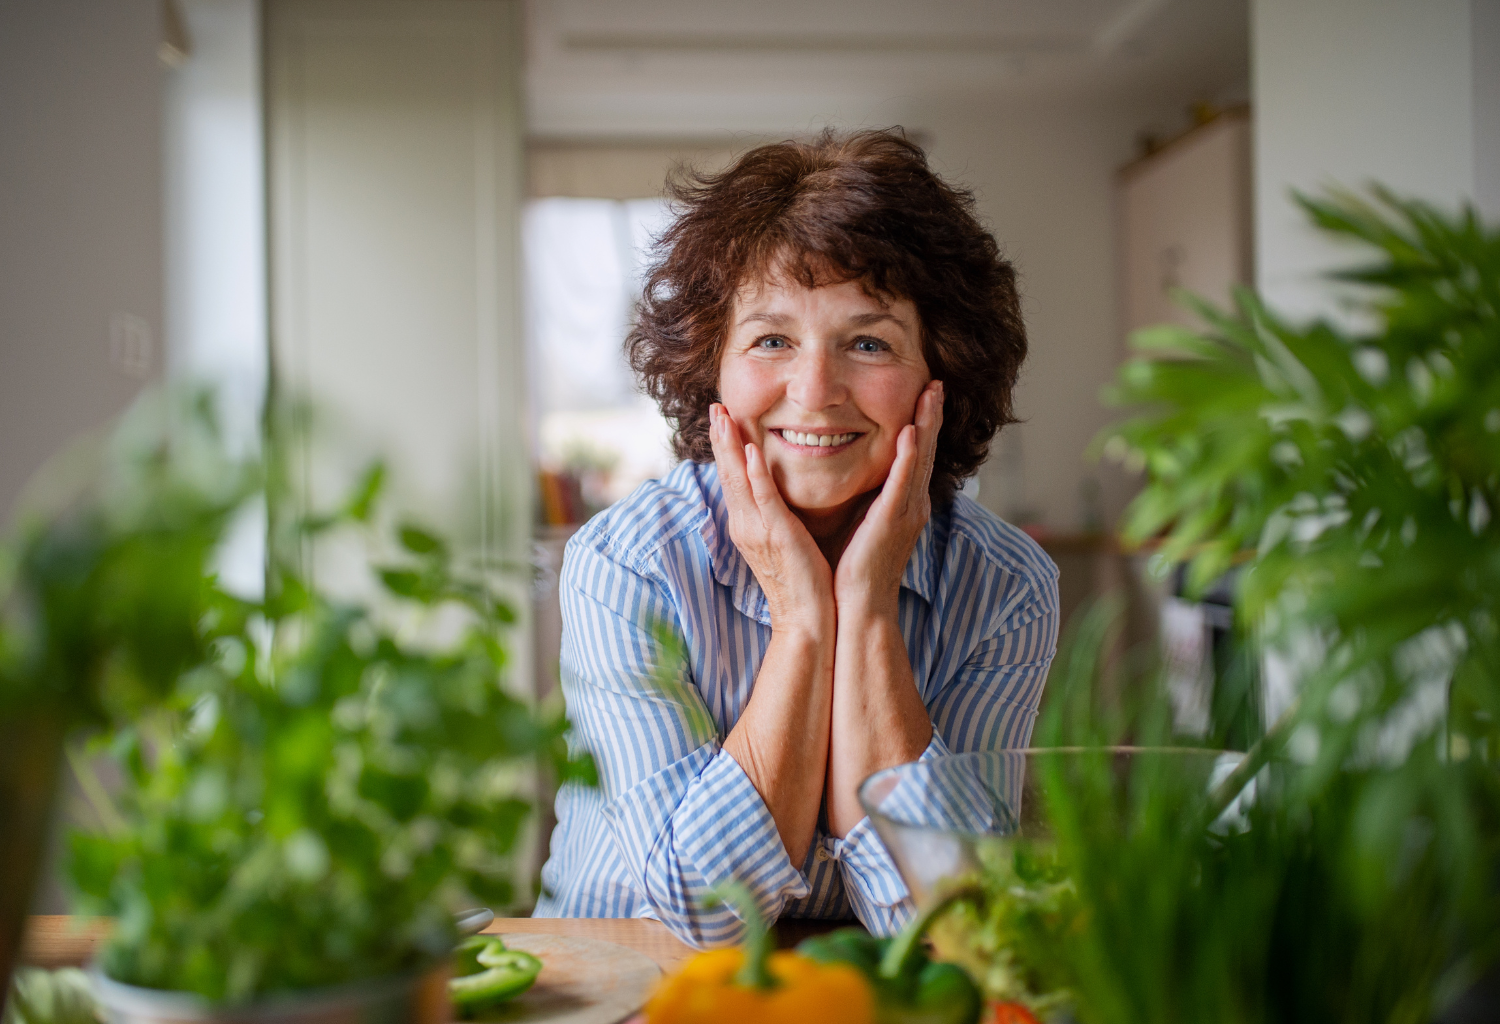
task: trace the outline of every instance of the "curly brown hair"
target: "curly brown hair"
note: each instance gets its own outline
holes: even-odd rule
[[[626,351],[647,392],[676,425],[672,443],[679,459],[712,462],[708,407],[717,400],[720,357],[736,292],[743,283],[777,274],[810,287],[857,280],[871,295],[911,300],[920,315],[925,359],[934,378],[944,381],[945,405],[932,478],[932,497],[944,501],[985,461],[991,439],[1013,416],[1012,391],[1027,349],[1013,267],[975,216],[973,193],[944,182],[929,168],[924,151],[898,128],[839,134],[829,129],[810,142],[789,141],[754,148],[717,175],[682,169],[667,184],[677,217],[659,241]]]

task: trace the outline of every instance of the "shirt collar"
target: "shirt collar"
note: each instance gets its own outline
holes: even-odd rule
[[[728,528],[727,507],[715,465],[709,463],[696,466],[698,478],[708,511],[701,529],[712,573],[716,581],[730,589],[734,606],[743,614],[766,625],[770,624],[768,603],[750,567],[732,541]],[[937,589],[939,533],[947,517],[934,510],[918,539],[903,571],[901,586],[914,592],[931,604]]]

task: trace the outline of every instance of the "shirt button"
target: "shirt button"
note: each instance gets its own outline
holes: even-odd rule
[[[829,854],[825,847],[820,844],[817,846],[815,854],[815,859],[819,861],[825,861],[829,859]]]

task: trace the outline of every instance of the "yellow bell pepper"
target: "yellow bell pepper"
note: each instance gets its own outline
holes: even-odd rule
[[[737,901],[747,914],[748,934],[744,948],[712,950],[698,954],[675,974],[663,980],[644,1010],[648,1024],[873,1024],[876,1014],[870,985],[857,968],[847,964],[823,964],[791,951],[771,952],[771,938],[747,892]]]

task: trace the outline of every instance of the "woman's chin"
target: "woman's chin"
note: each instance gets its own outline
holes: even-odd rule
[[[878,473],[870,465],[838,467],[832,464],[835,460],[805,460],[803,465],[789,465],[782,460],[772,458],[770,468],[779,492],[788,506],[801,515],[829,516],[859,508],[860,500],[880,488],[889,472],[889,465]]]
[[[845,486],[834,488],[804,487],[784,488],[782,494],[789,508],[800,516],[830,517],[857,512],[865,501],[879,491],[878,485],[873,489],[856,486]]]

